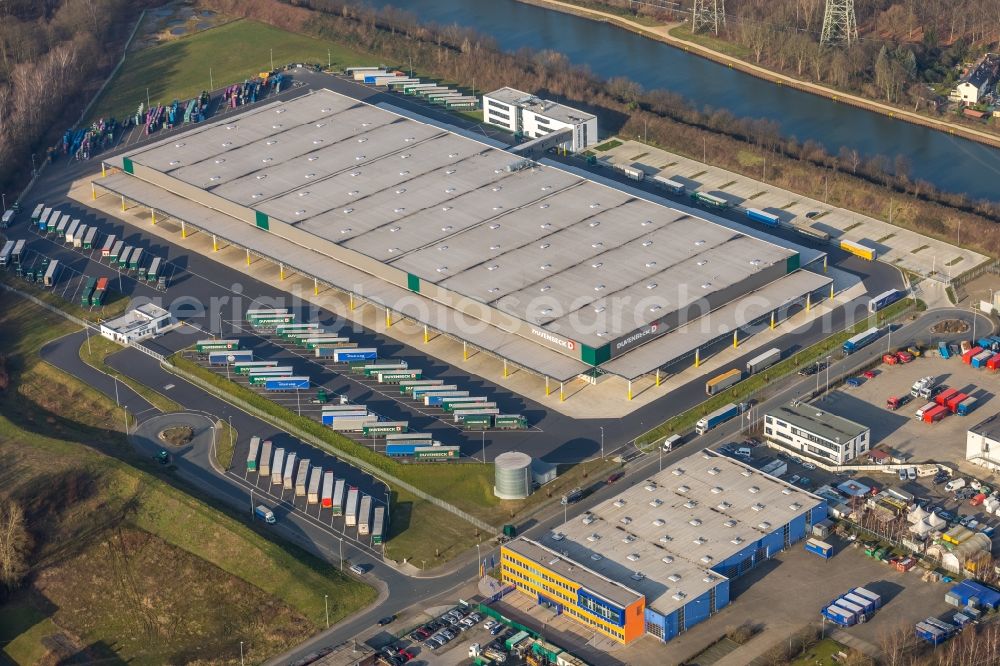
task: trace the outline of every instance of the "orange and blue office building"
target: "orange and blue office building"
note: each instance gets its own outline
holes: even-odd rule
[[[683,459],[672,466],[535,539],[520,537],[501,546],[501,579],[545,606],[623,644],[647,634],[666,642],[715,614],[730,603],[730,582],[809,535],[812,525],[827,518],[826,500],[735,460],[705,450]]]

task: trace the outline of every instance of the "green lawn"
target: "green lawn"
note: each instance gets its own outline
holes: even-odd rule
[[[93,661],[116,657],[137,664],[231,661],[242,639],[250,661],[257,662],[307,637],[325,625],[324,593],[329,595],[332,622],[374,601],[374,591],[292,545],[274,541],[265,529],[176,487],[169,472],[138,456],[124,438],[122,414],[106,396],[39,360],[38,349],[47,341],[73,330],[72,324],[4,291],[0,296],[0,343],[9,355],[5,365],[10,382],[0,393],[0,455],[6,463],[0,497],[17,497],[26,508],[36,543],[31,562],[36,583],[44,586],[44,595],[32,586],[0,605],[0,663],[7,657],[18,663],[45,663],[43,638],[61,632],[81,646],[90,646],[85,657]]]
[[[129,54],[122,69],[92,110],[91,119],[111,115],[119,119],[134,112],[140,103],[145,104],[148,96],[152,104],[189,99],[214,85],[216,89],[248,79],[270,69],[273,54],[273,65],[278,68],[290,63],[332,64],[334,68],[372,63],[372,57],[352,50],[341,45],[288,32],[249,20],[240,20]]]

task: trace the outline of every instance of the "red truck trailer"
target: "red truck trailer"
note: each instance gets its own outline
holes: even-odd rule
[[[948,410],[945,406],[938,405],[924,414],[923,417],[924,422],[929,423],[933,423],[941,420],[948,414]]]
[[[960,392],[958,394],[951,398],[947,401],[947,408],[952,414],[957,413],[958,405],[963,401],[969,397],[968,395]]]
[[[939,405],[947,405],[948,400],[959,394],[959,390],[952,388],[948,388],[935,396],[934,401]]]

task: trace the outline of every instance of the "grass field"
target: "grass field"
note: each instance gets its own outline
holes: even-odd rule
[[[329,594],[332,622],[375,600],[375,591],[291,546],[277,545],[247,525],[174,487],[151,462],[137,458],[121,433],[122,415],[105,396],[38,360],[37,350],[48,340],[71,331],[73,325],[25,301],[0,292],[0,342],[8,352],[8,383],[0,388],[0,454],[5,462],[1,475],[0,496],[16,498],[24,507],[36,542],[29,584],[0,607],[0,658],[26,664],[71,660],[75,663],[122,660],[140,664],[234,661],[242,639],[248,660],[256,663],[312,634],[325,623],[323,594]],[[57,654],[46,655],[52,645],[60,646]]]
[[[371,57],[348,49],[341,45],[288,32],[249,20],[237,20],[224,25],[129,54],[120,72],[93,108],[90,120],[111,115],[120,119],[135,112],[139,104],[146,104],[148,91],[149,101],[153,104],[189,99],[210,88],[213,83],[216,89],[251,78],[270,69],[272,58],[276,68],[291,63],[311,63],[341,67],[371,61]]]

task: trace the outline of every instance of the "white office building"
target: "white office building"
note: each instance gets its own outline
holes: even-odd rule
[[[1000,414],[995,414],[971,428],[967,432],[967,444],[966,459],[970,462],[994,470],[1000,469]]]
[[[151,303],[146,303],[117,318],[103,322],[100,326],[101,335],[120,344],[126,345],[159,335],[172,325],[172,317],[168,311]]]
[[[871,447],[870,428],[836,415],[825,412],[818,406],[798,403],[789,403],[765,414],[764,434],[769,442],[782,448],[814,458],[829,465],[842,465],[867,452]]]
[[[503,128],[529,139],[539,138],[554,131],[572,129],[571,135],[558,146],[577,153],[598,142],[598,129],[596,116],[549,100],[543,100],[531,94],[507,87],[483,95],[483,105],[484,119],[486,123]]]

